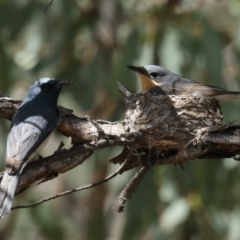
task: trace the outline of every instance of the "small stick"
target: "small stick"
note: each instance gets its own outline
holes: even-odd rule
[[[124,205],[126,204],[127,200],[129,200],[139,185],[141,181],[147,172],[148,172],[149,168],[150,167],[142,167],[133,177],[125,187],[122,191],[118,198],[117,197],[116,204],[116,209],[119,213],[124,211]]]
[[[63,192],[60,193],[50,197],[45,198],[34,203],[26,205],[19,205],[11,208],[11,210],[14,210],[22,208],[27,208],[34,207],[48,201],[76,192],[91,188],[99,185],[108,181],[113,178],[119,174],[121,174],[121,172],[124,167],[131,158],[133,153],[135,144],[133,143],[131,147],[128,155],[125,160],[115,172],[111,174],[107,177],[97,182],[90,184],[86,185],[82,187],[77,188]]]
[[[46,12],[48,8],[52,5],[53,1],[54,0],[51,0],[48,4],[44,10],[44,14]]]

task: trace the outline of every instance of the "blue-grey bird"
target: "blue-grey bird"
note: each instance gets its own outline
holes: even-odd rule
[[[23,169],[30,160],[43,148],[57,124],[59,117],[59,113],[57,105],[58,98],[62,87],[69,84],[69,81],[59,81],[49,78],[42,78],[30,86],[27,96],[13,117],[7,140],[6,159],[6,170],[0,185],[0,219],[10,212],[14,195],[19,179],[21,173]]]
[[[168,95],[179,95],[185,93],[196,92],[200,92],[203,96],[207,97],[211,97],[220,102],[226,102],[235,100],[240,99],[240,92],[233,91],[229,91],[222,88],[210,85],[206,85],[180,76],[160,66],[152,65],[147,65],[142,67],[132,66],[128,66],[128,68],[138,73],[140,77],[142,86],[142,92],[145,93],[149,92],[153,94],[162,94],[164,93]]]

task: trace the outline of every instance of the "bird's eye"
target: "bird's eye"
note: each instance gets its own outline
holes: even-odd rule
[[[151,78],[152,76],[152,78],[163,77],[167,75],[163,72],[153,72],[149,74]]]
[[[41,85],[41,89],[44,90],[47,88],[47,84],[45,83]]]
[[[149,77],[155,78],[159,75],[157,74],[159,73],[153,72],[149,74],[151,76]]]

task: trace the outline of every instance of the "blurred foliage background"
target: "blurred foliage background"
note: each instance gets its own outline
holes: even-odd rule
[[[50,0],[0,0],[0,94],[23,100],[30,84],[40,77],[53,77],[59,79],[73,79],[73,84],[62,92],[59,104],[72,109],[76,115],[83,116],[87,114],[91,117],[115,121],[119,119],[124,110],[122,97],[116,87],[115,81],[119,81],[131,91],[140,91],[140,86],[135,74],[127,69],[125,65],[137,65],[158,64],[176,73],[202,82],[240,91],[239,73],[240,51],[240,0],[234,0],[118,0],[71,0],[56,0],[47,8]],[[233,159],[194,161],[184,165],[185,170],[170,165],[152,169],[148,174],[126,208],[124,213],[116,213],[114,209],[115,199],[134,172],[128,172],[106,184],[93,189],[74,194],[46,203],[35,208],[14,211],[0,222],[0,239],[74,239],[92,240],[99,239],[116,240],[121,239],[142,240],[173,239],[182,240],[221,239],[236,240],[240,239],[240,164]],[[117,168],[108,163],[108,159],[118,154],[122,148],[115,148],[97,151],[93,157],[77,168],[60,176],[56,179],[34,187],[16,197],[14,204],[25,204],[62,191],[99,180]],[[240,106],[238,101],[230,103],[223,104],[225,123],[234,120],[240,124]],[[8,120],[0,119],[0,166],[3,171],[7,132],[10,124]],[[43,151],[42,156],[50,155],[57,147],[62,139],[68,148],[71,140],[56,133]]]

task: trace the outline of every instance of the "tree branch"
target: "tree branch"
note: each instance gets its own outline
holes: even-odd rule
[[[21,208],[25,208],[34,207],[43,203],[57,198],[60,197],[71,194],[72,193],[80,191],[94,187],[99,185],[105,183],[115,177],[121,172],[128,160],[131,156],[130,151],[128,155],[127,159],[126,157],[126,161],[124,161],[116,171],[105,178],[95,183],[89,184],[85,186],[77,188],[67,191],[63,192],[47,198],[45,198],[32,204],[24,205],[20,205],[10,208],[13,210],[19,209]]]
[[[116,204],[116,208],[117,212],[122,212],[124,211],[124,207],[128,199],[129,201],[132,196],[132,195],[139,185],[141,181],[147,172],[148,172],[149,168],[150,167],[142,167],[133,177],[125,187],[122,191],[118,198],[117,197]]]
[[[127,156],[131,156],[121,169],[121,173],[128,170],[141,166],[155,166],[169,164],[181,164],[187,161],[197,159],[234,157],[240,153],[240,126],[223,125],[222,120],[223,119],[220,106],[214,99],[205,98],[198,93],[186,94],[179,96],[155,96],[148,94],[130,94],[122,85],[118,83],[118,87],[125,99],[126,110],[121,120],[113,123],[105,120],[95,120],[88,117],[84,118],[80,118],[74,115],[72,110],[60,107],[60,117],[57,130],[64,135],[72,138],[73,146],[68,150],[60,148],[52,155],[43,159],[29,163],[23,172],[17,188],[16,195],[26,189],[35,182],[46,181],[55,177],[59,174],[68,171],[82,163],[92,155],[96,150],[108,147],[117,146],[124,146],[122,153],[109,162],[122,165],[125,161]],[[0,118],[11,119],[21,103],[21,101],[6,97],[0,97]]]

